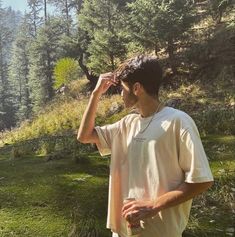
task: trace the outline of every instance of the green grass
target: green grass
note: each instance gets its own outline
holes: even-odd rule
[[[71,159],[66,159],[47,162],[41,157],[27,157],[17,160],[11,160],[1,157],[0,164],[0,236],[5,237],[12,236],[16,237],[21,236],[52,237],[67,236],[74,226],[79,230],[78,223],[82,222],[85,216],[90,218],[97,227],[99,233],[103,236],[109,236],[109,231],[105,231],[106,212],[108,183],[107,179],[108,175],[108,171],[107,160],[102,159],[95,153],[90,156],[91,163],[88,165],[77,164]],[[86,180],[78,180],[81,178]]]
[[[190,237],[213,237],[234,236],[235,232],[229,232],[229,228],[234,228],[235,214],[234,216],[235,209],[231,205],[235,205],[235,154],[235,136],[208,136],[203,139],[205,149],[210,161],[210,164],[215,180],[213,187],[207,192],[197,197],[194,201],[189,224],[185,236]]]
[[[235,136],[209,136],[204,139],[205,149],[208,156],[211,162],[211,166],[213,170],[214,176],[215,177],[219,179],[226,177],[234,177],[235,173]]]
[[[64,237],[73,232],[70,236],[81,236],[86,237],[93,229],[101,237],[106,237],[110,236],[110,231],[105,229],[106,224],[108,181],[108,159],[101,158],[97,152],[82,153],[90,162],[77,163],[70,157],[46,162],[44,156],[26,156],[22,158],[11,159],[9,154],[0,154],[0,237],[6,237],[10,236],[19,237]],[[234,199],[232,188],[235,188],[235,161],[234,157],[235,147],[235,136],[210,136],[203,139],[206,151],[209,157],[215,180],[215,184],[209,191],[195,199],[192,210],[188,227],[184,234],[184,237],[217,237],[229,236],[228,228],[233,228],[234,218],[230,204]]]
[[[37,138],[48,136],[70,134],[74,134],[78,128],[80,124],[81,118],[87,105],[89,97],[80,95],[80,98],[75,98],[67,96],[63,97],[63,96],[57,98],[53,101],[45,106],[31,121],[26,121],[22,122],[20,126],[15,128],[10,131],[5,131],[4,133],[0,133],[0,147],[4,146],[5,143],[9,144],[13,144]],[[97,115],[97,124],[102,123],[106,120],[112,106],[116,106],[122,104],[122,100],[120,95],[115,95],[111,96],[103,96],[99,105]],[[121,117],[117,113],[114,117],[117,119]],[[79,86],[80,81],[74,83],[74,85],[78,84]],[[113,118],[109,118],[110,121]]]

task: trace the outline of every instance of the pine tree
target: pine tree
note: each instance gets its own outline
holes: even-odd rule
[[[28,0],[28,6],[30,10],[28,14],[27,12],[27,17],[31,23],[31,28],[32,36],[35,37],[36,37],[37,33],[37,30],[40,25],[41,25],[43,20],[40,14],[40,13],[42,9],[42,0]]]
[[[126,51],[125,44],[125,35],[123,30],[124,26],[124,12],[120,10],[120,5],[116,2],[112,0],[84,0],[83,7],[79,15],[79,19],[80,27],[86,32],[87,32],[91,41],[87,49],[87,53],[89,54],[87,66],[97,74],[106,71],[113,71],[116,67],[119,62],[125,58]]]
[[[59,13],[60,14],[60,18],[63,19],[66,30],[66,35],[69,36],[70,36],[70,33],[72,21],[71,13],[70,12],[72,8],[71,3],[70,5],[71,0],[49,0],[49,3],[53,4],[56,8],[56,9]]]
[[[8,129],[9,128],[15,124],[15,111],[13,105],[12,90],[11,90],[8,78],[8,70],[10,54],[10,49],[14,34],[12,29],[9,27],[7,19],[11,17],[14,17],[14,15],[8,15],[13,11],[8,11],[2,8],[1,5],[1,1],[0,3],[0,130]]]
[[[165,47],[167,52],[169,56],[169,60],[173,71],[176,73],[176,67],[175,52],[177,47],[175,42],[182,40],[185,35],[184,34],[191,26],[194,22],[195,19],[193,9],[193,5],[191,0],[136,0],[135,2],[128,4],[128,6],[131,12],[129,20],[130,26],[128,30],[132,35],[133,40],[142,45],[146,48],[151,50],[155,50],[156,55],[160,47]]]
[[[29,61],[30,59],[29,78],[30,96],[32,103],[34,113],[39,110],[46,103],[51,100],[54,94],[53,85],[53,71],[54,65],[57,59],[57,50],[58,46],[59,38],[63,33],[61,30],[60,25],[56,19],[50,19],[47,24],[42,27],[38,30],[38,34],[36,39],[32,43],[30,47],[30,54]]]
[[[29,47],[31,39],[30,30],[27,20],[26,15],[23,19],[16,38],[13,45],[11,63],[10,62],[9,78],[12,88],[14,92],[14,106],[16,110],[16,117],[19,122],[30,117],[31,111],[31,105],[29,97],[29,87],[28,83],[29,71]]]
[[[85,0],[70,0],[70,4],[69,5],[71,8],[76,10],[76,14],[78,15],[79,14],[82,7],[82,5],[84,1]]]

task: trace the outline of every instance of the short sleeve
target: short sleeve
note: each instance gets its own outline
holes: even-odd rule
[[[193,126],[185,130],[181,135],[181,140],[179,152],[179,162],[181,167],[185,174],[185,182],[192,183],[199,183],[213,181],[213,177],[210,169],[208,160],[203,147],[198,131],[195,124],[193,124]]]
[[[99,138],[99,144],[97,144],[97,147],[102,157],[103,156],[111,154],[111,148],[113,137],[117,134],[120,129],[121,123],[121,121],[119,121],[115,123],[114,124],[102,126],[103,127],[97,126],[95,128]]]

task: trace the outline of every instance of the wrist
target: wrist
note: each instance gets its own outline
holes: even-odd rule
[[[163,209],[158,205],[157,200],[156,199],[153,203],[153,211],[155,215]]]
[[[100,98],[102,94],[103,93],[101,93],[97,90],[93,90],[91,94],[92,97],[96,97]]]

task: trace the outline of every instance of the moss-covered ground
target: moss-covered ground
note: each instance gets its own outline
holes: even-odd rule
[[[101,236],[108,236],[109,232],[105,230],[105,222],[107,199],[108,179],[108,168],[107,161],[99,157],[97,153],[89,154],[89,164],[77,164],[72,159],[68,158],[60,160],[46,162],[43,157],[27,157],[16,160],[12,160],[7,157],[1,156],[0,161],[0,237],[17,236],[26,237],[26,236],[43,237],[52,237],[67,236],[71,232],[79,232],[83,231],[82,235],[86,237],[86,231],[89,232],[89,228],[93,228],[97,230]],[[87,226],[87,229],[79,230],[79,223],[82,227]]]

